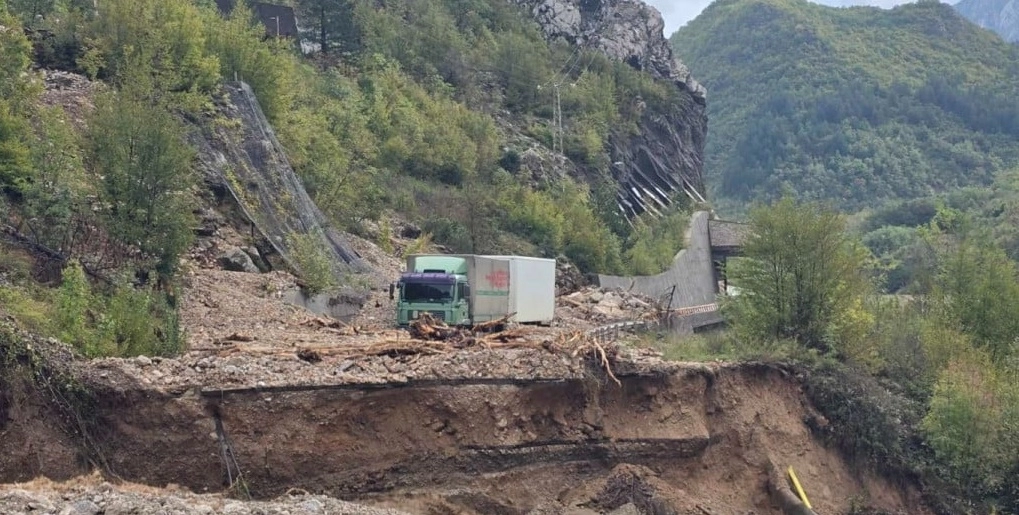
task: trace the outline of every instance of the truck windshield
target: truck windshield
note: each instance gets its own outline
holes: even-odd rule
[[[454,284],[425,283],[409,282],[404,284],[403,293],[403,300],[407,302],[434,302],[449,301],[453,300]]]

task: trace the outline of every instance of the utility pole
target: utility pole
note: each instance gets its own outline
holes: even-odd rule
[[[560,87],[559,83],[553,84],[555,91],[555,101],[553,119],[554,128],[553,137],[553,152],[555,152],[557,148],[557,138],[558,140],[558,150],[560,153],[564,153],[561,104]]]
[[[576,47],[560,71],[556,73],[554,77],[547,82],[537,86],[538,91],[542,89],[546,86],[551,85],[555,91],[555,95],[553,101],[553,117],[552,152],[565,153],[561,103],[561,91],[562,81],[568,81],[572,72],[581,61],[582,57],[579,54],[580,48]]]

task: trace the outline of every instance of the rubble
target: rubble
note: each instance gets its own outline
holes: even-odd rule
[[[238,515],[302,515],[309,514],[352,515],[406,515],[406,512],[364,506],[321,495],[312,495],[301,491],[269,501],[243,501],[220,494],[195,494],[172,486],[162,489],[128,483],[116,485],[102,480],[97,474],[62,483],[41,479],[28,483],[0,485],[0,512],[12,515],[30,514],[77,515],[123,515],[143,513],[157,513],[167,515],[184,515],[220,513]]]
[[[59,70],[45,69],[41,71],[45,88],[41,97],[42,103],[48,107],[57,107],[62,109],[67,117],[68,122],[77,130],[84,129],[88,117],[94,107],[92,97],[103,85],[99,82],[94,82],[82,75]]]
[[[218,261],[222,267],[226,270],[251,273],[258,273],[259,271],[248,252],[238,247],[231,246],[226,248],[218,257]]]
[[[264,388],[296,388],[327,385],[401,383],[417,380],[446,380],[492,377],[534,380],[582,378],[589,372],[591,362],[605,370],[611,379],[619,361],[627,361],[629,367],[657,361],[657,354],[614,347],[603,347],[579,332],[570,333],[519,327],[481,335],[464,329],[430,327],[430,340],[414,338],[406,331],[394,330],[356,334],[351,327],[343,328],[320,326],[319,330],[338,336],[330,345],[309,346],[304,344],[282,347],[243,335],[234,335],[221,339],[218,345],[193,349],[178,358],[93,359],[81,372],[92,376],[92,380],[118,388],[158,388],[173,392],[196,388],[212,390],[255,387]]]
[[[588,281],[578,268],[570,262],[567,258],[560,256],[556,261],[556,284],[557,296],[565,295],[576,292],[587,285]]]
[[[573,317],[586,320],[596,325],[624,320],[640,320],[656,316],[660,310],[659,304],[656,300],[639,294],[616,289],[612,290],[605,290],[598,288],[588,287],[559,298],[560,306],[569,306]]]
[[[553,327],[508,324],[504,319],[469,330],[452,328],[428,317],[417,321],[409,330],[395,328],[393,300],[379,290],[363,314],[348,322],[315,315],[282,301],[285,292],[294,287],[294,276],[280,271],[258,274],[208,269],[191,270],[182,306],[182,321],[189,338],[190,350],[178,359],[165,359],[146,367],[132,360],[106,359],[93,362],[98,370],[122,371],[143,385],[154,385],[173,390],[192,387],[233,388],[260,385],[271,387],[335,384],[402,382],[417,379],[439,379],[480,377],[537,378],[580,378],[587,366],[583,360],[591,357],[605,369],[612,369],[615,350],[595,348],[585,335],[598,326],[620,320],[634,320],[656,316],[653,300],[624,292],[587,288],[558,299]]]

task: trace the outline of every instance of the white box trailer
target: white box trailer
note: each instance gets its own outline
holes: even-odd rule
[[[552,259],[518,256],[479,256],[479,258],[508,264],[509,280],[509,292],[506,313],[516,313],[514,320],[521,323],[551,323],[554,318],[555,302],[556,261]]]
[[[465,277],[466,283],[464,294],[468,303],[469,318],[473,324],[499,319],[514,313],[513,321],[521,323],[534,323],[549,324],[554,320],[556,261],[551,259],[517,256],[477,255],[468,254],[464,255],[412,255],[407,257],[407,273],[445,273]]]

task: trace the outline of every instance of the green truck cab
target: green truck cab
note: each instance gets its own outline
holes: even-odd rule
[[[391,285],[390,297],[394,297],[394,289],[399,291],[397,306],[397,321],[399,326],[406,326],[421,314],[426,312],[450,325],[470,325],[469,305],[470,291],[467,276],[467,261],[463,258],[440,256],[422,256],[415,260],[415,265],[410,272],[403,273],[397,285]]]
[[[511,316],[518,323],[551,323],[554,316],[556,260],[516,256],[453,255],[412,255],[407,257],[407,267],[397,283],[390,285],[390,298],[396,300],[396,318],[399,326],[406,327],[424,312],[450,325],[469,326]]]

